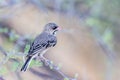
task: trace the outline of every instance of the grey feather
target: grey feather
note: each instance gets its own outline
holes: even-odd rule
[[[37,36],[31,45],[29,51],[28,52],[27,59],[22,68],[21,67],[21,71],[26,71],[26,70],[28,67],[32,59],[35,58],[35,57],[41,55],[42,57],[44,53],[42,52],[45,52],[48,48],[53,47],[56,45],[57,41],[57,39],[55,35],[56,31],[59,31],[57,30],[58,26],[56,24],[52,23],[48,23],[45,27],[45,28],[41,34]]]
[[[37,37],[36,38],[31,45],[30,49],[27,56],[34,56],[32,55],[36,54],[36,53],[39,49],[39,53],[40,52],[50,47],[54,47],[56,45],[57,41],[56,37],[47,33],[45,33],[45,32],[41,34]]]

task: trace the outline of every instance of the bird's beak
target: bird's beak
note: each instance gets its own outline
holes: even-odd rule
[[[59,31],[63,29],[60,27],[58,27],[57,30],[59,30]]]

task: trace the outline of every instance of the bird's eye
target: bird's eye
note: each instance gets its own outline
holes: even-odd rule
[[[53,26],[52,28],[54,31],[57,27],[58,26]]]

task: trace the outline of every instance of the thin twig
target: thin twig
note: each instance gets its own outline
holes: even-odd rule
[[[64,79],[71,80],[76,80],[78,79],[69,77],[62,72],[59,67],[51,63],[51,61],[47,59],[47,61],[45,57],[44,59],[43,57],[44,56],[40,57],[40,62],[42,62],[44,67],[49,70],[49,72],[53,74],[55,77],[55,74],[57,79],[55,80],[66,80]],[[58,79],[57,77],[58,75]]]

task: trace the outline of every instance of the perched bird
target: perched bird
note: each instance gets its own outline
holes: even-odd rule
[[[59,31],[59,26],[54,23],[50,23],[46,24],[42,33],[36,37],[32,44],[31,45],[29,51],[28,50],[28,55],[26,56],[27,58],[26,62],[24,64],[21,69],[21,71],[26,71],[26,70],[28,67],[32,59],[38,56],[43,57],[43,55],[50,47],[54,47],[56,44],[57,43],[56,32]]]

